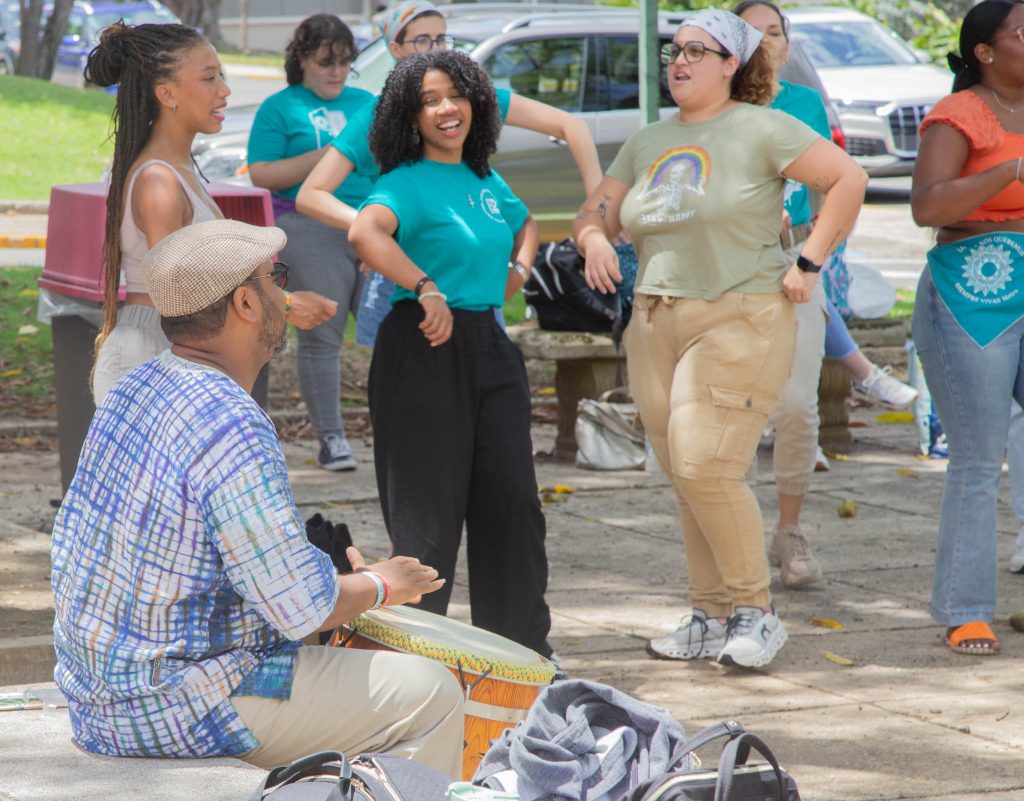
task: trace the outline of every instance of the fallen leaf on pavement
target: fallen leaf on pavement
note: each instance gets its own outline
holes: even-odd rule
[[[839,630],[843,628],[842,624],[835,620],[823,618],[812,618],[809,622],[813,625],[828,628],[834,630]]]
[[[826,650],[821,650],[821,655],[828,661],[841,666],[852,666],[856,664],[855,660],[847,658]]]

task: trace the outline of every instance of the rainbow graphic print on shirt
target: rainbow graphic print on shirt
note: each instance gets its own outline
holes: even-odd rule
[[[645,189],[637,196],[640,201],[653,201],[655,205],[641,218],[647,222],[676,222],[693,216],[694,210],[684,211],[684,205],[692,205],[693,199],[704,195],[711,172],[711,161],[708,152],[698,146],[684,146],[669,150],[660,155],[648,168],[643,185]]]

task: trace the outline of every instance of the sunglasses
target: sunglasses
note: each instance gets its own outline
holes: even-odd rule
[[[454,36],[447,34],[443,34],[433,38],[426,34],[421,34],[410,40],[403,41],[402,44],[410,43],[417,53],[427,53],[434,49],[451,49],[454,45]]]
[[[698,41],[690,41],[684,43],[681,47],[673,42],[663,45],[660,50],[660,56],[662,64],[669,65],[676,63],[681,53],[688,64],[695,64],[702,61],[706,52],[714,53],[728,59],[732,54],[727,52],[710,48]]]
[[[286,264],[282,262],[274,262],[272,270],[267,274],[251,276],[243,281],[243,283],[262,278],[271,278],[274,284],[281,289],[284,290],[287,286],[290,267]]]

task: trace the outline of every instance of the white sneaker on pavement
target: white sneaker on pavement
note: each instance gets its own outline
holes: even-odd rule
[[[793,589],[801,588],[820,581],[823,577],[821,564],[813,552],[806,536],[797,525],[787,525],[780,528],[776,528],[769,551],[769,559],[772,566],[780,567],[783,586]]]
[[[716,618],[708,618],[703,610],[693,609],[690,617],[684,617],[679,627],[670,634],[647,641],[646,650],[652,657],[665,659],[692,660],[706,658],[717,658],[726,640],[726,623]]]
[[[723,665],[749,667],[761,667],[769,664],[787,640],[787,634],[773,607],[768,613],[757,607],[737,606],[727,625],[727,640],[716,661]]]
[[[1024,524],[1021,524],[1015,544],[1013,553],[1009,561],[1008,569],[1012,573],[1024,574]]]
[[[819,445],[816,450],[815,464],[814,468],[815,472],[826,472],[830,470],[830,463],[822,448]]]
[[[855,393],[867,400],[895,408],[902,408],[907,406],[917,399],[919,391],[891,376],[892,366],[887,366],[883,368],[873,365],[868,377],[862,382],[854,381],[854,389]]]

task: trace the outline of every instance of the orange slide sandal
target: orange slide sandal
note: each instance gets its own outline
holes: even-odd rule
[[[998,639],[988,623],[983,621],[973,621],[956,627],[948,628],[945,635],[945,641],[952,649],[958,653],[977,656],[992,656],[998,654],[1000,649]]]

